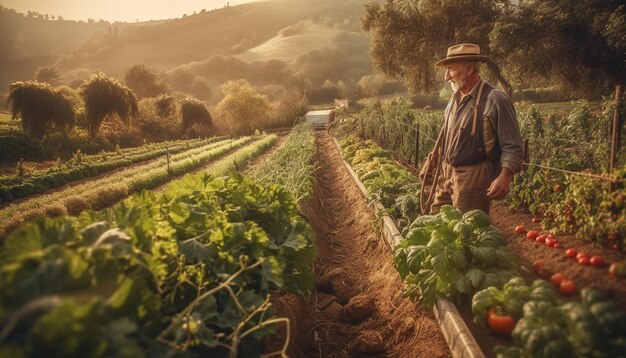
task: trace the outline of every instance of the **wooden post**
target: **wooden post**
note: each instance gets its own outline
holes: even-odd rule
[[[170,157],[169,146],[166,146],[166,156],[167,168],[167,172],[168,176],[171,175],[170,166]]]
[[[419,124],[417,121],[415,124],[415,162],[414,164],[417,169],[421,169],[419,167],[419,139],[420,135]]]
[[[615,106],[613,122],[612,129],[612,137],[610,158],[609,167],[609,175],[611,175],[615,169],[617,165],[617,155],[621,145],[621,120],[620,116],[621,98],[623,95],[623,89],[622,84],[617,84],[615,87]],[[611,193],[614,189],[614,184],[610,183],[609,190]]]

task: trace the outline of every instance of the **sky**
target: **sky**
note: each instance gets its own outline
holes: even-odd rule
[[[119,21],[129,22],[175,18],[180,18],[185,14],[190,15],[203,9],[210,10],[224,7],[228,2],[231,6],[254,1],[256,0],[100,0],[96,1],[92,0],[0,0],[0,5],[24,13],[31,11],[57,16],[61,15],[66,20],[82,20],[93,19],[97,21],[101,19],[112,22]]]

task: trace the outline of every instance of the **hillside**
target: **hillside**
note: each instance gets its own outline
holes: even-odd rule
[[[94,22],[69,21],[47,17],[38,13],[22,14],[0,5],[0,89],[4,89],[8,83],[17,80],[30,79],[39,67],[52,64],[60,57],[72,51],[80,44],[88,40],[103,38],[111,31],[123,31],[127,28],[160,23],[157,21],[138,24],[122,23],[111,23],[103,21]]]
[[[207,11],[177,19],[132,24],[76,23],[32,19],[43,23],[40,28],[51,27],[47,30],[31,31],[23,17],[20,25],[12,25],[8,48],[13,50],[13,67],[5,65],[0,82],[2,89],[11,81],[31,78],[34,71],[40,66],[54,65],[61,75],[63,83],[76,86],[97,70],[122,79],[128,69],[135,65],[143,65],[158,74],[175,92],[211,101],[216,99],[217,88],[227,80],[243,78],[258,86],[276,86],[306,90],[334,84],[337,88],[348,85],[353,87],[364,76],[373,74],[368,52],[369,36],[361,30],[360,21],[367,0],[350,0],[338,2],[334,0],[267,0]],[[19,32],[25,32],[29,40],[19,46]]]
[[[244,61],[274,59],[283,60],[294,59],[299,53],[294,53],[293,48],[276,46],[271,42],[276,40],[281,30],[297,27],[303,20],[329,24],[323,37],[308,39],[319,46],[332,44],[333,34],[337,35],[344,30],[334,25],[348,22],[359,31],[358,18],[363,12],[364,0],[343,1],[338,5],[336,1],[326,0],[321,1],[301,0],[270,0],[251,3],[204,12],[156,25],[129,29],[117,36],[107,37],[87,43],[68,55],[61,57],[56,64],[60,71],[67,73],[69,78],[83,76],[85,70],[101,70],[120,77],[126,69],[136,64],[143,64],[157,71],[164,71],[178,66],[206,60],[214,56],[231,56],[241,54],[252,49],[273,48],[277,50],[270,53],[263,51],[261,56],[240,56]]]

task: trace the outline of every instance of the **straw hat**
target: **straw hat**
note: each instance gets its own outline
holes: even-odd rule
[[[476,61],[491,61],[491,59],[487,56],[480,54],[480,48],[478,45],[470,43],[462,43],[464,44],[459,44],[449,47],[447,53],[447,57],[437,62],[434,66],[441,66],[453,61],[461,61],[465,60]]]

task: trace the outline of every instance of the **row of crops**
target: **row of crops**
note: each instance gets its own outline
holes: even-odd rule
[[[580,290],[582,301],[578,302],[557,293],[550,281],[526,279],[521,276],[520,265],[515,254],[507,247],[507,240],[500,231],[492,226],[488,216],[476,210],[462,214],[452,206],[444,206],[437,215],[419,215],[407,225],[403,216],[398,214],[398,200],[403,194],[398,193],[385,198],[387,207],[402,233],[402,237],[393,248],[395,266],[406,285],[405,294],[415,300],[430,305],[440,298],[450,299],[460,305],[470,301],[475,322],[496,336],[512,337],[513,344],[497,346],[494,353],[500,357],[522,357],[621,356],[626,350],[626,311],[596,289],[584,288]],[[394,166],[397,177],[410,177],[410,173],[389,159],[391,154],[370,141],[360,140],[353,135],[340,141],[344,157],[353,168],[370,193],[391,193],[372,185],[376,177],[384,178],[383,165]],[[359,161],[354,159],[368,156],[367,172],[359,169]],[[412,178],[413,183],[418,182],[418,178]]]
[[[190,150],[225,140],[225,137],[213,137],[208,139],[183,140],[150,144],[139,147],[122,149],[112,152],[102,152],[97,155],[82,155],[79,150],[68,162],[59,162],[57,166],[46,170],[35,170],[27,172],[19,166],[17,175],[8,175],[0,177],[0,204],[37,193],[41,193],[60,186],[71,181],[85,179],[120,168],[146,161],[183,152],[193,154]]]
[[[315,149],[310,128],[301,125],[295,129],[282,148],[269,160],[254,168],[250,177],[234,174],[223,176],[237,160],[240,166],[260,153],[259,148],[275,140],[274,136],[241,139],[247,145],[231,153],[205,171],[171,182],[160,192],[142,191],[103,211],[84,211],[76,217],[46,218],[21,226],[8,235],[0,255],[0,280],[3,288],[0,293],[0,356],[118,357],[171,356],[253,357],[261,354],[266,338],[276,333],[281,325],[289,325],[289,320],[273,316],[268,294],[278,288],[303,295],[313,287],[312,262],[316,255],[312,229],[299,210],[295,197],[310,195],[309,179],[315,167],[310,160]],[[300,155],[291,168],[302,174],[286,179],[275,166],[292,152]],[[287,185],[257,183],[255,177],[272,182],[283,182]],[[289,341],[288,334],[283,347],[277,354],[284,354]],[[245,151],[247,157],[234,156]]]
[[[217,170],[216,175],[223,175],[226,171],[231,170],[237,165],[243,165],[251,158],[268,148],[276,139],[276,135],[267,135],[258,137],[244,137],[237,139],[231,139],[205,144],[195,148],[180,152],[167,158],[160,158],[150,161],[118,170],[114,173],[95,180],[89,180],[81,184],[70,186],[47,195],[39,196],[6,206],[0,210],[0,215],[9,219],[0,223],[0,238],[8,231],[23,222],[42,215],[76,215],[87,209],[99,209],[109,206],[134,192],[144,189],[150,189],[166,183],[174,177],[179,176],[193,170],[197,170],[211,162],[213,170]],[[220,159],[220,163],[212,163],[215,159]]]

